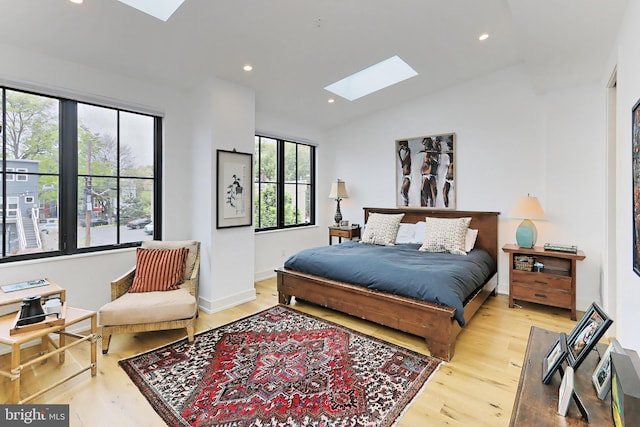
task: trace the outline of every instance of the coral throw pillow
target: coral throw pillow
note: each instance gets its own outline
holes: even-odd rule
[[[133,293],[140,292],[163,291],[173,290],[177,289],[182,282],[185,268],[188,249],[184,247],[175,249],[146,249],[138,248],[136,254],[136,271],[134,277],[133,283],[129,291]]]

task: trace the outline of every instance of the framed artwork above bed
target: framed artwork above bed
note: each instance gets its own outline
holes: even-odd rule
[[[396,176],[396,206],[401,207],[420,207],[456,210],[455,167],[455,133],[448,133],[395,140]]]

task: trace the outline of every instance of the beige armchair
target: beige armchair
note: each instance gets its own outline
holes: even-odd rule
[[[195,322],[198,312],[198,297],[200,254],[200,242],[193,241],[144,241],[141,248],[152,249],[174,249],[184,247],[189,249],[186,260],[182,284],[175,290],[133,293],[129,291],[133,283],[136,270],[135,267],[123,276],[111,282],[111,301],[99,309],[99,320],[103,336],[102,350],[103,354],[107,354],[112,334],[140,332],[186,328],[189,342],[194,341]]]

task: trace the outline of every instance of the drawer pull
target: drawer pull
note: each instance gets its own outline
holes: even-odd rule
[[[534,282],[540,284],[544,284],[544,285],[548,284],[548,282],[540,280],[534,280]]]
[[[543,294],[534,293],[535,296],[541,298],[547,298],[547,295]]]

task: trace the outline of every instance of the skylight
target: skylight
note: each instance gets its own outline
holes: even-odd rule
[[[401,59],[397,55],[367,68],[330,85],[325,87],[325,89],[350,101],[352,101],[410,78],[416,76],[418,73]]]
[[[182,4],[185,0],[117,0],[122,3],[135,8],[154,17],[164,21],[167,21],[171,16]]]

